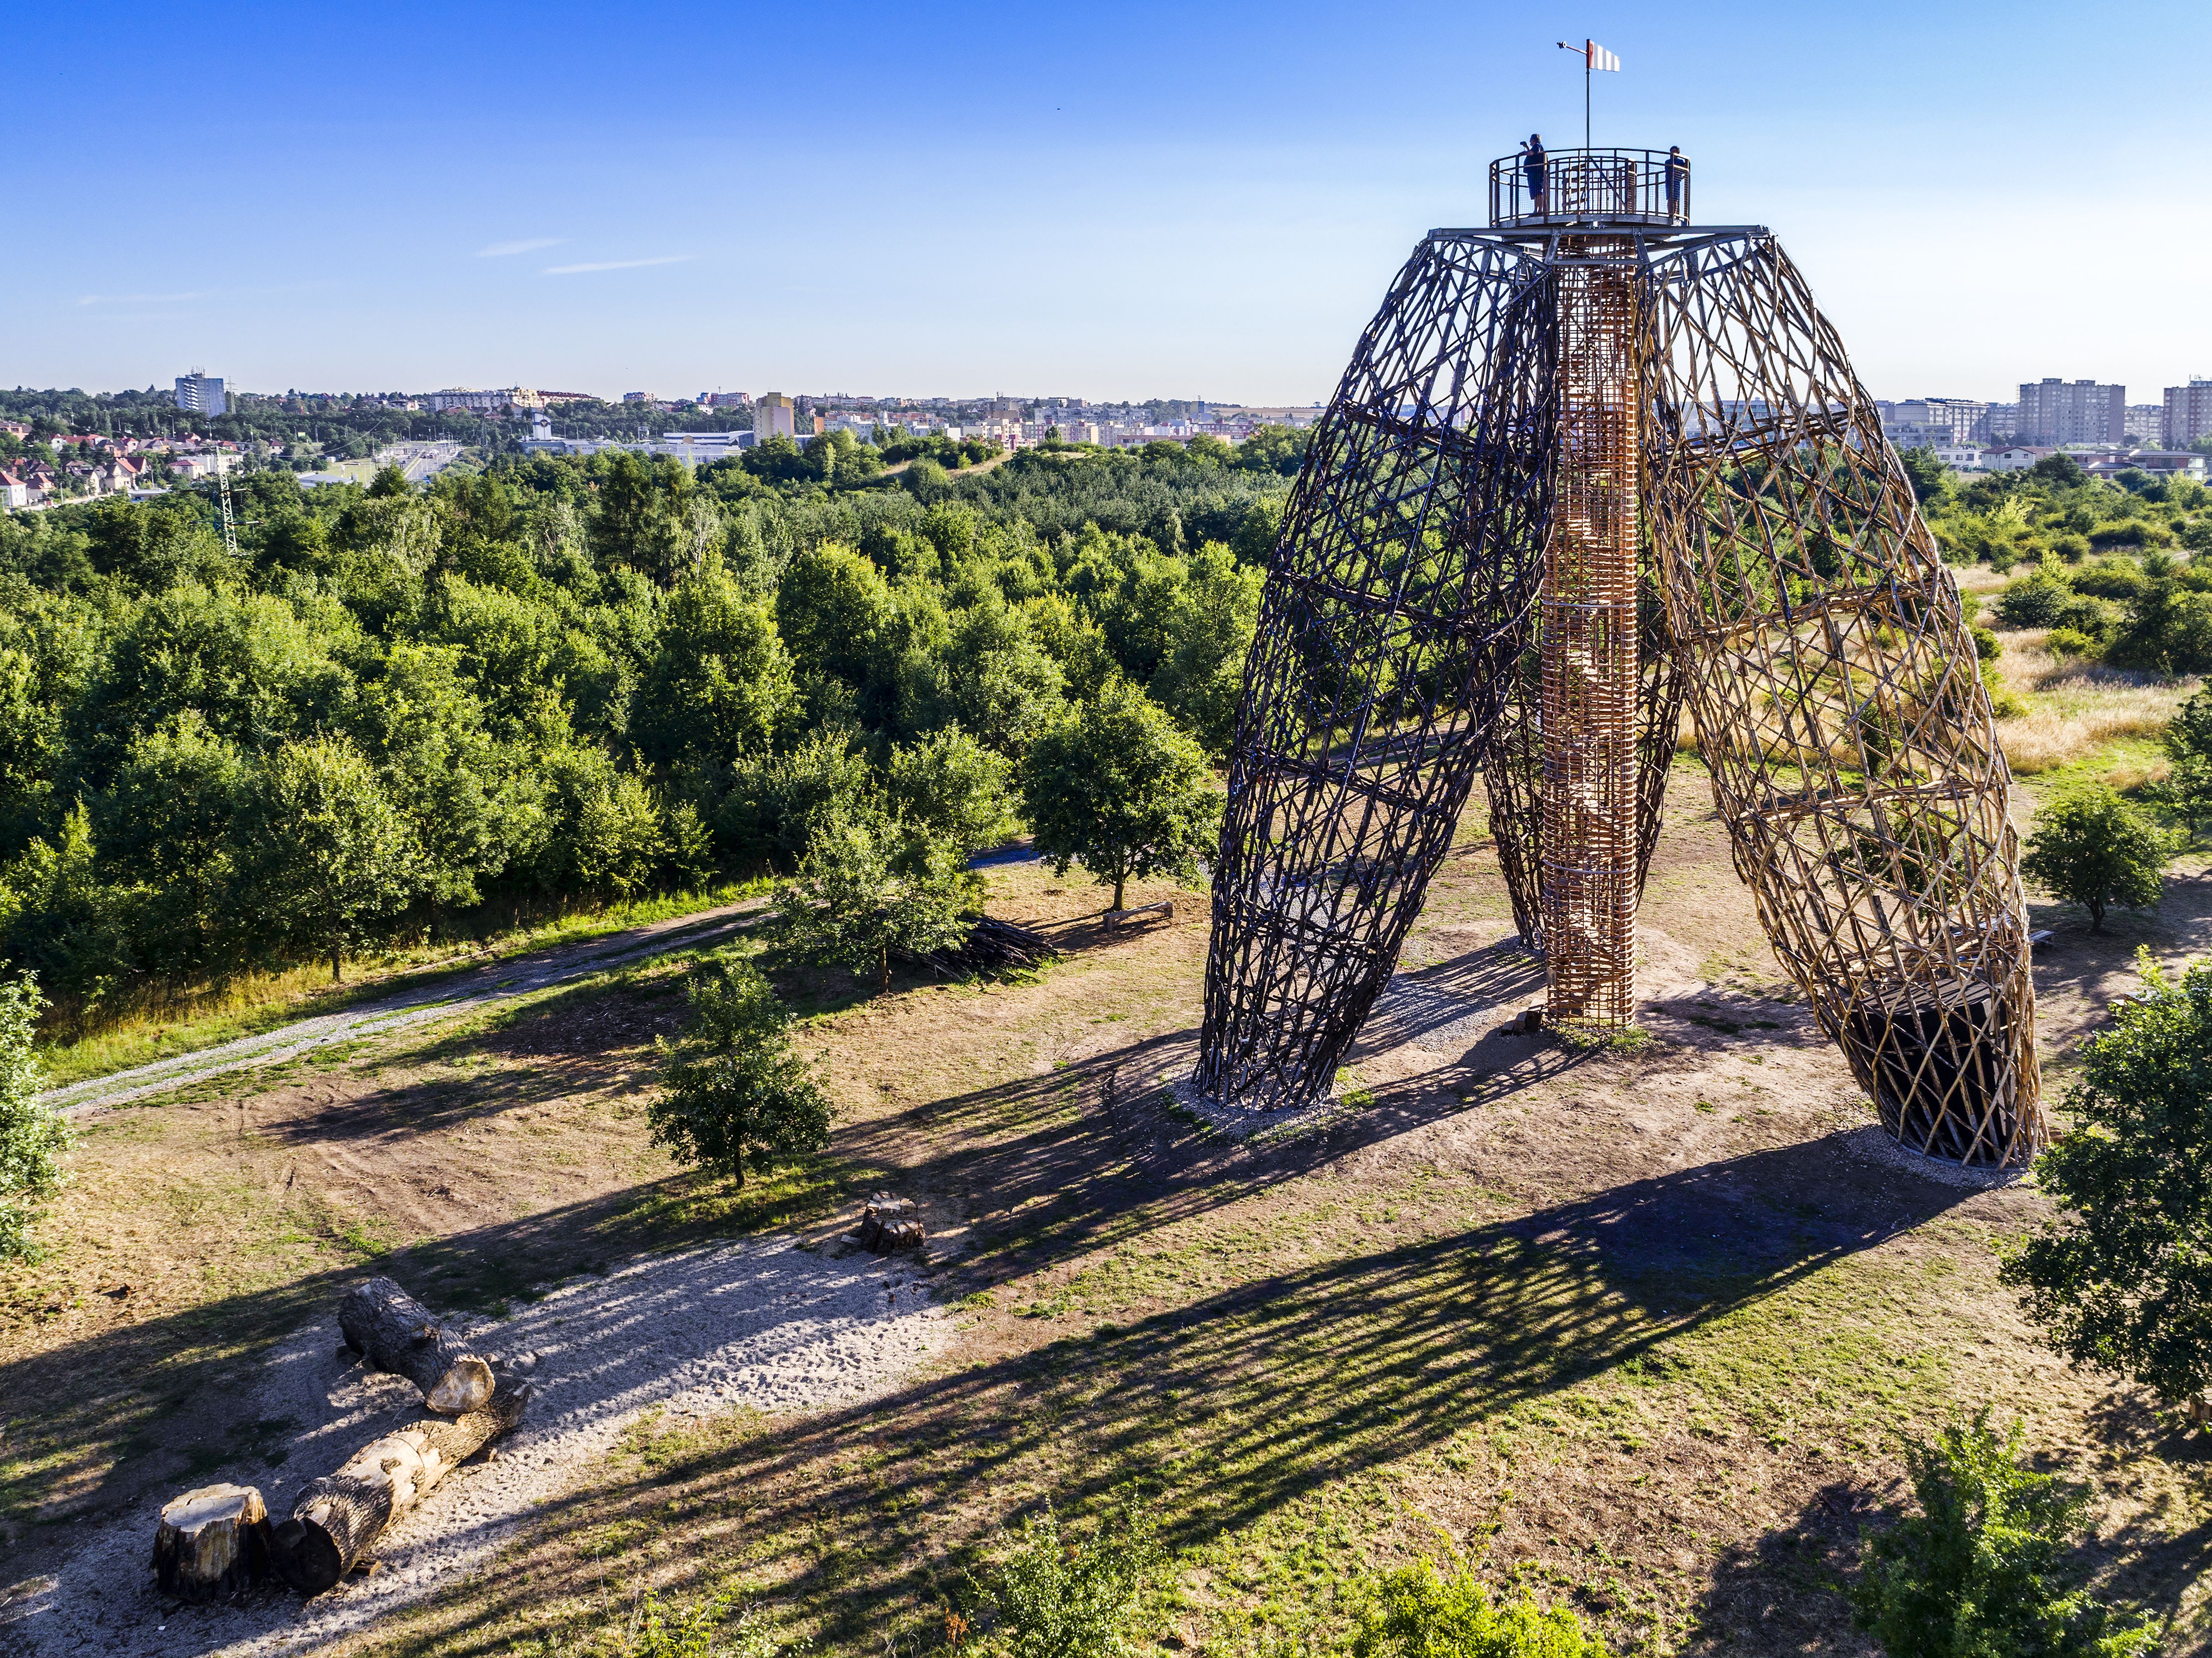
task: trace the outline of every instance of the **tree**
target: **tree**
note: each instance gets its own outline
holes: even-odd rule
[[[59,1112],[39,1102],[44,1079],[35,1055],[35,1023],[41,1000],[33,975],[25,974],[0,987],[0,1259],[26,1259],[36,1254],[27,1232],[40,1201],[60,1185],[60,1157],[71,1143],[71,1130]]]
[[[2107,786],[2096,784],[2061,798],[2042,809],[2021,864],[2022,874],[2054,897],[2088,908],[2094,932],[2102,932],[2107,906],[2114,903],[2135,910],[2155,906],[2162,892],[2164,866],[2172,852],[2167,838],[2145,816]]]
[[[1944,495],[1948,481],[1948,470],[1930,448],[1912,448],[1901,452],[1899,459],[1917,501],[1923,505]]]
[[[789,1051],[788,1031],[793,1021],[760,973],[748,963],[726,960],[700,971],[686,988],[694,1021],[674,1045],[661,1038],[660,1090],[647,1108],[653,1143],[667,1147],[682,1162],[708,1169],[744,1187],[749,1162],[757,1169],[769,1157],[803,1156],[821,1150],[829,1141],[830,1107],[805,1061]]]
[[[2085,1591],[2063,1587],[2066,1538],[2080,1523],[2083,1501],[2052,1477],[2021,1466],[2021,1425],[2000,1438],[1985,1407],[1971,1424],[1952,1424],[1931,1443],[1907,1442],[1905,1460],[1920,1512],[1874,1539],[1866,1550],[1863,1576],[1851,1592],[1854,1621],[1877,1638],[1891,1658],[2117,1658],[2148,1650],[2154,1633],[2147,1624],[2114,1625],[2108,1612]]]
[[[913,744],[893,748],[889,769],[887,793],[898,818],[932,841],[945,844],[961,861],[1001,844],[1018,827],[1011,809],[1011,764],[954,724]]]
[[[2174,1407],[2196,1400],[2212,1386],[2212,1262],[2201,1244],[2212,1224],[2212,960],[2193,962],[2175,983],[2145,957],[2143,988],[2134,1001],[2118,1007],[2114,1029],[2083,1044],[2081,1075],[2065,1102],[2074,1127],[2037,1161],[2037,1184],[2057,1205],[2061,1215],[2008,1255],[2000,1273],[2057,1346],[2075,1362],[2133,1377]]]
[[[780,889],[775,904],[793,953],[805,960],[877,973],[878,993],[889,992],[891,954],[918,955],[958,945],[969,934],[967,889],[957,859],[945,843],[901,836],[878,815],[840,811],[818,822],[796,878]]]
[[[412,836],[374,769],[350,741],[340,736],[283,744],[265,761],[256,783],[247,828],[249,850],[244,862],[256,901],[278,938],[329,957],[334,981],[341,978],[343,955],[372,938],[405,907],[414,886],[419,860]]]
[[[1137,688],[1116,677],[1037,740],[1023,768],[1024,802],[1038,849],[1061,875],[1073,861],[1113,887],[1112,908],[1122,908],[1127,881],[1159,874],[1186,881],[1196,878],[1200,858],[1212,849],[1223,807],[1199,746]]]

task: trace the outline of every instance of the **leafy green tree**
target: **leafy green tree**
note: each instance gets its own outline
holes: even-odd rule
[[[1001,1539],[1004,1552],[990,1594],[1001,1619],[1012,1658],[1127,1658],[1137,1649],[1129,1643],[1130,1626],[1140,1593],[1159,1568],[1160,1555],[1155,1525],[1137,1503],[1126,1501],[1107,1516],[1097,1536],[1079,1541],[1065,1536],[1049,1498],[1042,1511],[1024,1518],[1018,1537]]]
[[[1196,878],[1200,859],[1213,850],[1223,807],[1199,745],[1139,689],[1117,678],[1039,738],[1022,769],[1024,805],[1038,849],[1060,874],[1074,861],[1113,888],[1111,908],[1121,909],[1127,880],[1163,874],[1184,882]]]
[[[1001,844],[1017,828],[1011,789],[1012,767],[1003,756],[984,747],[957,726],[948,726],[914,744],[893,748],[889,768],[886,794],[899,821],[917,829],[931,841],[944,844],[961,861]]]
[[[661,1038],[660,1090],[647,1108],[653,1142],[666,1147],[681,1161],[724,1175],[742,1189],[750,1167],[761,1169],[769,1159],[810,1155],[827,1145],[831,1121],[830,1106],[805,1061],[790,1052],[788,1032],[793,1021],[760,973],[746,962],[726,960],[701,969],[686,987],[693,1022],[674,1045]]]
[[[651,887],[672,849],[662,816],[646,785],[634,774],[615,773],[582,799],[574,821],[573,850],[576,876],[587,890],[619,901],[627,901]]]
[[[820,821],[795,878],[780,889],[774,902],[792,953],[803,960],[876,974],[878,994],[890,991],[892,954],[920,955],[958,945],[969,936],[968,890],[958,861],[946,845],[902,836],[878,816],[841,813]]]
[[[1470,1567],[1460,1564],[1447,1576],[1426,1558],[1385,1575],[1373,1588],[1353,1649],[1358,1658],[1605,1658],[1606,1648],[1566,1606],[1542,1609],[1526,1595],[1500,1606]]]
[[[632,722],[635,740],[648,756],[662,762],[727,762],[744,755],[765,752],[799,723],[799,695],[790,662],[766,605],[748,598],[716,556],[682,583],[670,598],[653,659],[643,677]]]
[[[2021,866],[2025,878],[2061,901],[2082,905],[2091,912],[2093,931],[2102,932],[2107,908],[2115,903],[2132,910],[2154,907],[2162,894],[2165,865],[2172,851],[2166,836],[2146,816],[2105,785],[2093,785],[2063,796],[2042,808]]]
[[[2021,1466],[2021,1427],[1999,1436],[1985,1408],[1969,1424],[1952,1423],[1932,1442],[1908,1442],[1905,1458],[1920,1510],[1868,1544],[1863,1578],[1851,1592],[1854,1621],[1876,1638],[1890,1658],[2117,1658],[2149,1651],[2156,1632],[2146,1624],[2119,1624],[2083,1589],[2065,1588],[2067,1540],[2080,1525],[2083,1502],[2051,1476]]]
[[[220,972],[234,926],[234,906],[246,901],[236,885],[233,829],[251,789],[252,768],[236,744],[210,732],[197,710],[187,709],[133,744],[111,787],[93,803],[93,825],[101,857],[111,869],[127,871],[152,891],[138,922],[142,957],[152,971],[187,975]]]
[[[2037,1182],[2061,1214],[2006,1256],[2002,1281],[2021,1291],[2028,1313],[2074,1362],[2132,1377],[2174,1407],[2191,1404],[2212,1388],[2212,1261],[2201,1246],[2212,1224],[2212,961],[2194,961],[2175,982],[2144,956],[2142,991],[2117,1010],[2114,1028],[2083,1044],[2081,1075],[2065,1102],[2073,1127],[2037,1161]]]
[[[374,768],[347,738],[333,736],[283,744],[261,766],[243,822],[246,846],[240,860],[266,926],[280,941],[329,957],[333,981],[342,978],[343,956],[380,935],[405,907],[420,876],[420,851]]]
[[[1242,689],[1245,661],[1255,634],[1263,577],[1261,570],[1240,565],[1229,548],[1215,541],[1201,546],[1190,560],[1190,576],[1171,618],[1163,660],[1151,683],[1154,696],[1192,732],[1212,756],[1227,754]]]
[[[1947,491],[1949,482],[1948,470],[1930,449],[1915,448],[1902,452],[1899,459],[1917,500],[1924,506],[1931,501],[1941,499]]]
[[[0,1259],[33,1259],[37,1252],[28,1233],[41,1201],[56,1189],[63,1178],[60,1159],[71,1143],[71,1130],[59,1112],[39,1102],[45,1081],[36,1057],[35,1027],[41,1000],[34,976],[25,973],[0,986]]]

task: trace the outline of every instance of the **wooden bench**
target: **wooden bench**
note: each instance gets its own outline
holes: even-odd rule
[[[1117,910],[1110,908],[1102,914],[1107,930],[1116,930],[1125,921],[1133,917],[1158,913],[1172,920],[1174,902],[1170,900]]]

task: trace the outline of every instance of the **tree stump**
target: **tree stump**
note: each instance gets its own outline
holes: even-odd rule
[[[430,1410],[458,1414],[479,1409],[491,1398],[495,1384],[489,1364],[438,1323],[428,1310],[389,1278],[375,1277],[355,1287],[341,1298],[338,1320],[348,1346],[365,1356],[371,1367],[405,1376],[420,1388]]]
[[[152,1551],[159,1591],[183,1600],[204,1603],[233,1599],[266,1575],[270,1553],[270,1531],[264,1499],[256,1487],[220,1484],[192,1490],[163,1506]]]
[[[368,1445],[332,1474],[316,1479],[302,1489],[289,1517],[270,1535],[270,1552],[277,1572],[302,1594],[315,1594],[335,1585],[357,1564],[364,1552],[391,1524],[415,1507],[453,1467],[518,1422],[533,1391],[529,1382],[505,1380],[483,1408],[452,1418],[433,1416]]]
[[[878,1254],[888,1254],[902,1249],[921,1249],[926,1239],[926,1232],[911,1200],[897,1199],[880,1191],[871,1198],[864,1211],[857,1235],[865,1248]]]

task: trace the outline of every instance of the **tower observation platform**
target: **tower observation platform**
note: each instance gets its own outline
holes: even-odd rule
[[[1663,227],[1686,224],[1690,216],[1691,182],[1688,161],[1663,151],[1624,149],[1582,149],[1517,154],[1492,161],[1489,179],[1490,223],[1495,228],[1550,228],[1595,223]]]

